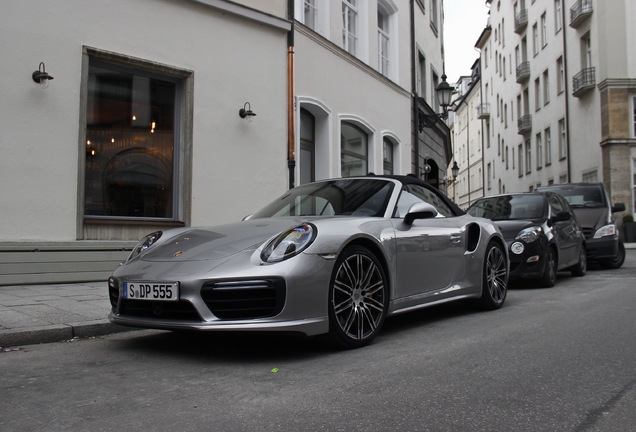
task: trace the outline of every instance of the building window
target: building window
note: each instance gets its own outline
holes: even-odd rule
[[[353,55],[357,55],[358,27],[358,11],[357,4],[358,0],[342,0],[342,21],[343,49]]]
[[[563,23],[562,6],[563,8],[562,1],[563,0],[554,0],[555,22],[555,33],[557,33],[562,29]]]
[[[565,89],[565,78],[564,67],[563,58],[562,56],[557,59],[557,90],[558,94],[562,93]]]
[[[390,175],[394,174],[394,145],[392,141],[385,137],[383,140],[383,174]]]
[[[491,185],[492,179],[492,168],[491,163],[488,163],[487,166],[487,188],[489,191],[492,187],[492,183]]]
[[[430,15],[431,25],[435,32],[437,32],[438,26],[438,0],[431,0],[430,4],[431,6],[430,11]]]
[[[524,173],[523,171],[524,167],[523,162],[523,154],[524,156],[523,150],[523,146],[521,143],[518,147],[518,173],[519,177],[522,177]]]
[[[536,22],[533,26],[532,30],[533,42],[533,55],[537,55],[539,51],[539,35],[538,26]]]
[[[344,177],[362,175],[368,174],[368,136],[363,130],[356,126],[347,122],[343,122],[341,126],[341,175]]]
[[[598,175],[597,170],[593,170],[582,174],[582,182],[585,183],[598,183]]]
[[[315,155],[316,151],[315,140],[315,118],[308,110],[300,108],[300,153],[299,157],[300,177],[300,184],[305,184],[315,181]]]
[[[316,2],[318,0],[303,0],[303,24],[312,29],[317,31],[317,15],[318,17]]]
[[[541,95],[540,78],[536,78],[534,83],[535,103],[535,111],[541,110],[540,109],[542,105],[541,102]]]
[[[549,127],[544,130],[544,140],[543,138],[544,143],[545,163],[546,167],[547,166],[551,165],[551,152],[552,154],[551,145],[551,131]]]
[[[546,13],[544,12],[541,16],[540,21],[541,19],[541,44],[544,48],[547,44],[547,24]]]
[[[583,69],[592,67],[593,65],[592,61],[591,42],[591,36],[588,31],[581,39],[581,51],[582,67]]]
[[[550,101],[549,77],[549,71],[546,69],[543,73],[543,97],[544,105],[547,105]]]
[[[87,219],[120,219],[173,221],[179,219],[178,208],[183,194],[179,193],[180,158],[185,146],[179,138],[180,110],[184,81],[189,73],[117,57],[89,50],[88,65],[86,112],[86,144],[84,190],[84,214]]]
[[[538,171],[542,168],[543,160],[543,154],[542,137],[541,133],[537,133],[535,138],[536,152],[536,165]]]
[[[558,123],[558,128],[559,134],[558,138],[559,154],[559,159],[565,159],[567,156],[567,144],[566,135],[565,120],[561,119]]]
[[[426,90],[427,86],[426,77],[426,60],[424,55],[420,52],[418,52],[418,59],[419,77],[418,75],[419,81],[419,88],[420,96],[426,100],[426,94],[427,94]]]
[[[378,25],[378,64],[379,72],[386,76],[389,74],[389,51],[390,47],[389,24],[389,16],[378,3],[378,11],[377,15]]]
[[[525,142],[525,151],[526,173],[529,174],[531,173],[532,161],[532,153],[531,140],[528,138]]]
[[[436,94],[435,90],[439,84],[439,80],[438,75],[434,72],[432,72],[432,80],[431,82],[432,86],[430,94],[435,95]],[[429,105],[431,105],[435,112],[439,112],[439,102],[436,97],[432,96],[430,102],[429,100]]]

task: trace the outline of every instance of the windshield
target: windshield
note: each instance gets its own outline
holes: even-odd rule
[[[563,195],[569,203],[571,207],[576,208],[583,208],[581,207],[594,208],[603,207],[607,205],[600,186],[596,185],[574,185],[572,186],[565,186],[555,187],[548,189]]]
[[[254,214],[254,218],[297,216],[349,215],[358,216],[375,216],[380,217],[384,216],[389,199],[394,186],[392,182],[385,180],[363,179],[343,179],[303,185],[290,190],[282,196]]]
[[[544,218],[547,211],[546,200],[544,195],[536,194],[524,194],[522,195],[513,195],[497,196],[478,200],[468,209],[468,213],[473,216],[486,218],[494,221],[501,220],[517,220],[540,219]]]

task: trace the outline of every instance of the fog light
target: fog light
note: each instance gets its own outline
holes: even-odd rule
[[[518,255],[524,252],[524,247],[523,243],[519,242],[516,242],[511,245],[511,248],[510,248],[513,253]]]
[[[538,255],[534,255],[536,256],[532,256],[527,259],[527,262],[530,263],[538,262],[540,258]]]

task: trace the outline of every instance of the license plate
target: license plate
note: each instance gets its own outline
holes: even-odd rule
[[[138,282],[123,282],[123,298],[129,299],[140,300],[165,301],[178,301],[179,297],[179,282],[147,282],[142,281]]]

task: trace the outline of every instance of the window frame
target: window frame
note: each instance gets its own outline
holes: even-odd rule
[[[100,239],[101,228],[91,229],[89,225],[110,225],[113,230],[119,230],[119,238],[139,238],[139,227],[146,231],[148,225],[167,226],[178,226],[189,225],[191,218],[191,210],[189,204],[191,197],[192,148],[193,142],[193,71],[169,65],[86,46],[82,46],[82,84],[80,92],[80,103],[79,174],[81,179],[78,183],[77,219],[78,239]],[[85,199],[87,122],[89,66],[91,61],[129,72],[153,76],[175,82],[174,117],[174,156],[172,176],[173,187],[172,204],[172,218],[85,215]]]

